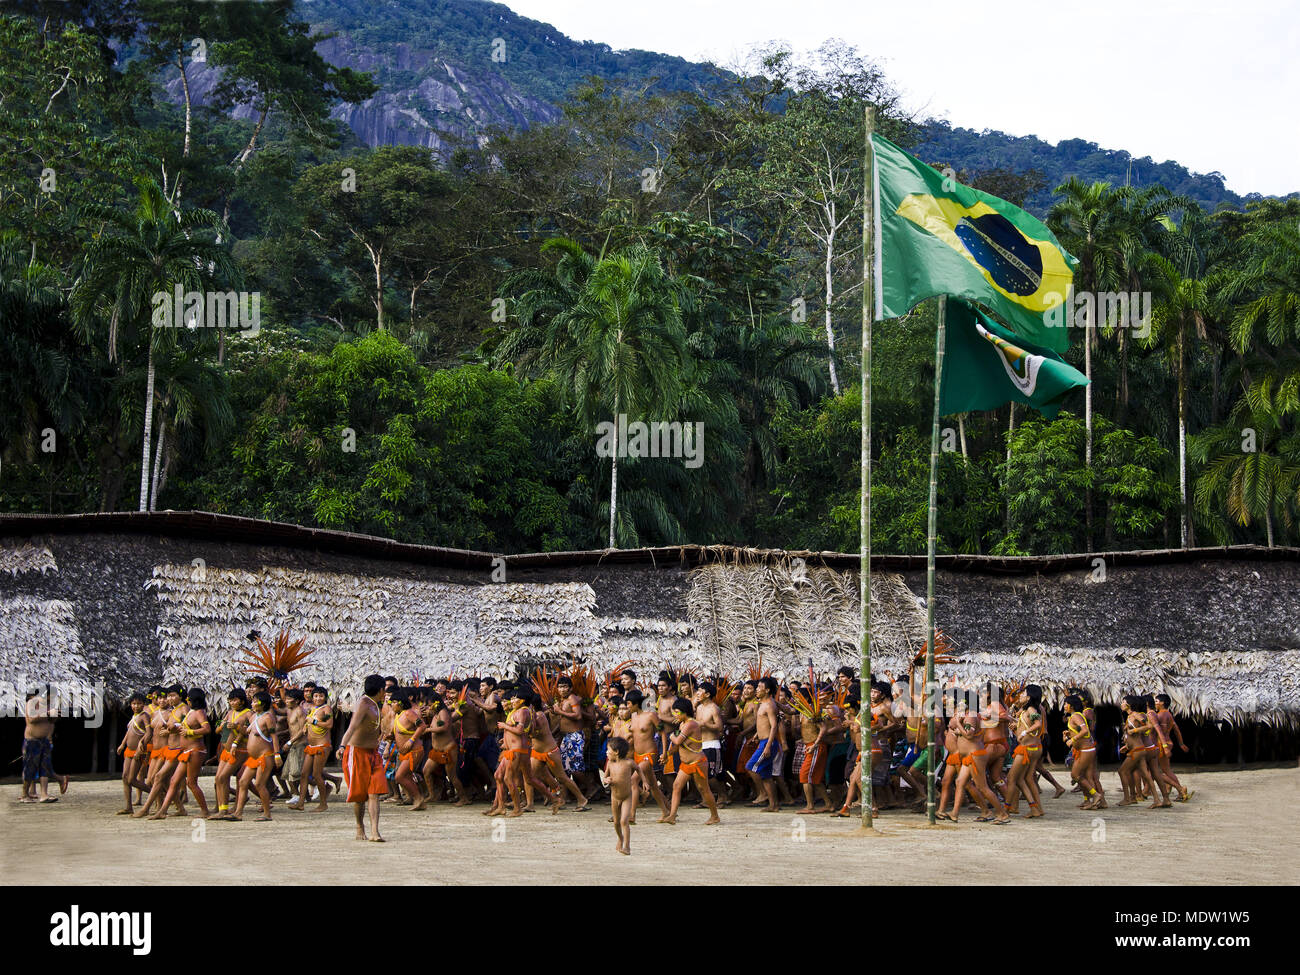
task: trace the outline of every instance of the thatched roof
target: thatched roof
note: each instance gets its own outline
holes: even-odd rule
[[[676,663],[704,671],[741,672],[760,655],[774,673],[801,674],[811,658],[819,672],[858,662],[857,558],[854,554],[785,552],[706,546],[499,556],[196,512],[67,516],[0,516],[0,676],[80,675],[103,680],[113,697],[161,679],[194,681],[216,691],[243,668],[240,649],[254,628],[269,638],[282,626],[317,649],[305,673],[342,691],[372,671],[412,676],[512,672],[522,660],[580,660],[603,670],[628,659],[641,671]],[[1248,714],[1275,721],[1300,713],[1297,685],[1300,607],[1300,551],[1245,548],[1165,553],[1105,553],[1106,582],[1094,582],[1094,555],[1032,559],[940,558],[936,620],[955,642],[962,662],[940,670],[941,679],[1035,681],[1053,689],[1080,682],[1103,701],[1130,690],[1165,691],[1192,713],[1228,717]],[[873,556],[873,672],[899,676],[924,642],[923,562],[911,557]]]
[[[51,570],[57,571],[57,562],[48,547],[35,545],[27,542],[7,543],[0,540],[0,573],[7,573],[13,576],[28,572],[38,572],[42,575]]]
[[[1090,648],[1065,648],[1038,643],[1022,646],[1018,652],[977,652],[960,654],[960,662],[936,668],[940,685],[953,683],[973,689],[986,681],[1041,684],[1050,700],[1059,703],[1069,686],[1085,688],[1097,703],[1117,704],[1124,695],[1132,693],[1168,693],[1176,710],[1202,718],[1232,721],[1251,720],[1290,725],[1300,719],[1300,651],[1237,651],[1181,654],[1158,648],[1114,648],[1102,653]]]
[[[829,671],[845,664],[856,666],[860,658],[859,640],[861,608],[857,575],[790,559],[748,559],[739,554],[730,562],[704,565],[692,571],[687,605],[710,664],[722,673],[736,673],[760,656],[775,672],[800,673],[810,660],[818,671]],[[902,665],[924,646],[926,619],[913,594],[897,574],[872,573],[872,669]]]
[[[255,571],[164,564],[156,567],[147,586],[156,589],[163,609],[157,629],[163,675],[167,680],[187,680],[214,689],[228,686],[245,672],[246,660],[240,651],[252,630],[267,640],[282,628],[295,637],[305,637],[312,654],[305,672],[337,693],[354,690],[368,673],[396,674],[401,680],[471,673],[505,675],[517,656],[589,656],[599,645],[599,630],[590,610],[595,602],[589,587],[579,584],[469,586],[263,567]]]
[[[21,595],[0,599],[0,680],[9,685],[4,691],[17,694],[20,701],[26,689],[38,686],[76,683],[88,686],[95,679],[84,652],[73,606],[64,600],[47,600]]]

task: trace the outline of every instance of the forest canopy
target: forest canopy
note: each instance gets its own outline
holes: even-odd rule
[[[768,46],[740,73],[663,63],[608,70],[611,52],[593,51],[563,92],[520,78],[561,107],[553,123],[491,130],[442,154],[414,146],[365,147],[336,120],[338,106],[362,104],[379,89],[375,76],[328,63],[293,3],[179,5],[158,0],[78,0],[14,6],[0,20],[0,511],[40,512],[196,508],[371,533],[432,544],[513,552],[695,542],[853,550],[857,542],[863,108],[875,105],[881,132],[972,186],[1036,209],[1079,262],[1078,289],[1150,295],[1141,329],[1102,320],[1072,336],[1068,360],[1093,380],[1052,422],[1018,407],[946,417],[940,471],[939,551],[1016,554],[1227,543],[1295,544],[1300,530],[1300,199],[1234,199],[1215,177],[1143,162],[1140,181],[1115,178],[1128,162],[1079,139],[1053,148],[1029,139],[1011,166],[964,130],[908,117],[881,66],[841,41],[808,53]],[[924,551],[935,311],[929,302],[874,331],[875,520],[876,551]],[[700,439],[699,464],[634,448],[608,456],[597,449],[600,424],[668,424]],[[199,35],[222,80],[210,98],[193,99],[187,83]],[[457,23],[467,45],[493,26]],[[393,29],[379,9],[366,30]]]

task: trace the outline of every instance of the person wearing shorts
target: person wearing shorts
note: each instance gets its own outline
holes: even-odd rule
[[[354,711],[349,726],[340,742],[337,754],[343,763],[347,801],[353,805],[357,839],[384,842],[379,832],[379,798],[389,792],[383,760],[378,751],[380,735],[380,710],[386,694],[384,677],[372,674],[364,678],[363,693]],[[365,820],[368,811],[371,828],[369,836],[365,830]]]

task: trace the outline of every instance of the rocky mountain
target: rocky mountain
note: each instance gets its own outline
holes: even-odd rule
[[[361,105],[339,105],[333,113],[369,145],[401,144],[443,149],[450,140],[479,139],[490,126],[518,127],[554,121],[561,115],[557,106],[567,91],[591,74],[615,81],[645,82],[655,77],[665,89],[690,89],[702,85],[715,69],[674,57],[640,50],[614,51],[608,45],[571,40],[550,25],[520,16],[504,5],[483,0],[298,0],[298,13],[320,31],[334,35],[320,43],[319,51],[334,64],[373,73],[381,91]],[[1044,188],[1025,202],[1034,211],[1049,205],[1052,189],[1070,175],[1140,186],[1160,183],[1211,208],[1224,201],[1240,205],[1244,198],[1227,190],[1220,173],[1196,174],[1175,162],[1130,158],[1129,153],[1076,138],[1053,145],[1031,136],[1018,137],[995,131],[974,131],[939,122],[928,124],[921,154],[972,173],[998,168],[1019,172],[1035,168],[1043,174]],[[199,102],[216,82],[211,71],[199,68],[190,80]],[[179,80],[167,83],[171,96],[179,100]]]

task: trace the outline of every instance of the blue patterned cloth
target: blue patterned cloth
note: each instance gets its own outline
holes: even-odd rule
[[[586,770],[585,753],[585,739],[581,732],[573,732],[563,736],[560,743],[561,759],[565,771],[571,774],[575,772],[582,772]]]

